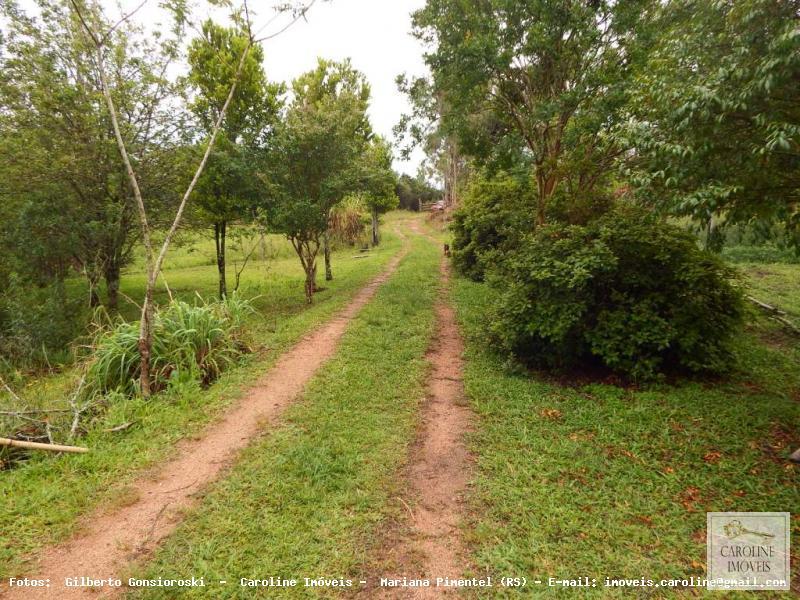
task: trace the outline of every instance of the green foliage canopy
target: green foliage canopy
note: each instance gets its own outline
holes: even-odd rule
[[[631,118],[625,129],[628,144],[636,148],[627,164],[627,174],[646,201],[666,212],[692,216],[706,224],[714,215],[734,223],[779,221],[797,238],[800,221],[800,33],[798,22],[800,3],[790,0],[744,0],[733,3],[678,0],[663,5],[653,19],[660,34],[638,74],[630,106]]]
[[[320,59],[316,68],[298,77],[292,84],[294,97],[283,122],[277,129],[274,146],[268,154],[269,199],[266,208],[267,219],[273,229],[287,236],[294,246],[306,273],[306,295],[310,302],[315,288],[316,260],[322,235],[327,231],[331,208],[348,194],[359,190],[357,166],[363,156],[372,133],[366,112],[371,91],[363,75],[352,67],[350,61],[336,62]]]
[[[560,183],[569,178],[574,192],[585,192],[605,182],[618,150],[608,132],[625,97],[626,75],[636,54],[638,26],[650,3],[646,0],[579,2],[552,2],[548,0],[428,0],[425,7],[414,14],[415,34],[432,48],[425,58],[434,78],[431,96],[448,106],[443,115],[445,132],[453,131],[457,134],[463,151],[484,160],[502,152],[530,165],[538,187],[537,221],[544,223],[547,208]]]

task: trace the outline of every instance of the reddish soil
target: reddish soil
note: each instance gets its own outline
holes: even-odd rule
[[[432,366],[419,434],[411,453],[407,474],[407,498],[401,500],[408,514],[407,521],[391,528],[374,569],[389,571],[376,576],[389,578],[430,579],[433,587],[437,577],[460,578],[468,565],[459,526],[463,515],[463,496],[468,484],[472,460],[462,440],[471,427],[471,412],[465,403],[462,379],[463,359],[463,346],[453,309],[445,297],[449,275],[449,266],[446,260],[442,264],[443,291],[436,308],[437,332],[427,357]],[[390,598],[436,598],[455,592],[456,588],[376,588],[377,578],[373,575],[369,595]]]
[[[34,579],[50,579],[51,588],[8,588],[2,598],[10,600],[104,598],[114,594],[109,589],[63,588],[65,578],[84,576],[99,579],[122,576],[132,563],[149,555],[162,540],[173,531],[185,512],[196,503],[201,492],[212,482],[220,477],[236,458],[239,451],[264,429],[265,423],[274,422],[288,405],[299,395],[320,366],[332,356],[350,321],[393,273],[408,250],[407,245],[389,264],[384,272],[359,291],[352,301],[336,317],[306,336],[278,360],[275,366],[217,423],[211,426],[198,438],[177,445],[175,458],[139,480],[133,487],[131,504],[113,512],[100,511],[84,520],[81,536],[45,551]]]

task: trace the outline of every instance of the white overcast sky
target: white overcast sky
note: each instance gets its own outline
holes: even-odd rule
[[[411,36],[411,12],[423,6],[425,0],[331,0],[314,6],[308,17],[308,22],[300,21],[285,33],[264,43],[265,67],[269,78],[288,82],[301,73],[315,67],[317,56],[339,60],[350,56],[355,67],[365,73],[371,85],[372,93],[370,116],[374,127],[377,132],[391,139],[392,129],[408,106],[405,97],[397,91],[395,80],[397,74],[422,75],[425,71],[420,43]],[[395,167],[414,176],[421,156],[417,155],[407,165],[395,159]]]
[[[421,75],[426,72],[422,56],[423,50],[419,42],[411,36],[411,13],[424,5],[425,0],[318,0],[309,12],[306,21],[301,20],[279,36],[264,42],[265,70],[269,80],[289,83],[298,75],[315,67],[317,57],[340,60],[349,57],[355,67],[365,74],[372,88],[370,115],[375,131],[392,140],[392,128],[408,108],[405,97],[397,91],[395,79],[398,74]],[[131,18],[147,29],[160,22],[167,23],[168,15],[158,7],[158,0],[150,0]],[[107,17],[113,21],[140,5],[142,0],[101,0]],[[248,0],[248,5],[257,15],[254,19],[256,29],[275,15],[273,8],[280,0]],[[395,169],[414,176],[423,155],[418,151],[408,163],[395,158]],[[193,21],[199,23],[211,13],[204,0],[197,0]],[[264,33],[275,32],[288,22],[287,14],[267,27]],[[29,6],[28,1],[22,0],[23,6]],[[223,15],[215,13],[218,21]]]

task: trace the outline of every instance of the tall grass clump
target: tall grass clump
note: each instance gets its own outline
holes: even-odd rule
[[[252,304],[234,295],[223,301],[201,302],[193,305],[182,301],[175,301],[156,312],[151,364],[154,389],[162,390],[174,379],[194,379],[205,385],[210,384],[226,369],[235,364],[239,357],[250,350],[242,337],[242,326],[245,318],[252,310]],[[90,348],[91,354],[86,373],[86,385],[92,392],[101,394],[116,391],[131,395],[138,390],[140,375],[140,358],[138,346],[139,322],[122,322],[99,332]]]
[[[360,195],[349,195],[332,209],[329,218],[329,231],[334,241],[342,245],[364,245],[367,241],[366,229],[370,221],[370,215],[364,200]]]

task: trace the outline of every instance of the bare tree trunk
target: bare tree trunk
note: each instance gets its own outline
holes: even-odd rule
[[[325,270],[325,277],[326,281],[330,281],[334,279],[333,278],[331,263],[331,252],[329,236],[327,230],[323,235],[324,250]]]
[[[545,209],[547,201],[546,188],[543,174],[538,169],[536,174],[537,184],[537,217],[536,221],[538,226],[543,226],[546,220],[545,213]]]
[[[306,300],[308,304],[313,303],[313,296],[315,285],[314,279],[313,268],[312,270],[306,272],[305,291]]]
[[[372,212],[372,245],[375,246],[379,245],[380,241],[379,236],[379,218],[378,211],[377,207],[373,207]]]
[[[104,270],[104,278],[106,282],[107,298],[107,306],[110,311],[116,312],[118,309],[118,299],[120,284],[120,265],[116,259],[109,257],[106,262]]]
[[[219,296],[222,301],[227,297],[226,264],[226,235],[227,221],[222,221],[214,224],[216,254],[216,258],[219,276]]]
[[[153,296],[153,286],[147,284],[141,317],[138,347],[140,354],[140,391],[143,397],[148,398],[152,393],[152,383],[150,367],[151,365],[151,354],[153,342],[153,321],[154,317]]]
[[[159,253],[155,259],[146,210],[136,174],[131,163],[121,131],[117,111],[109,88],[105,69],[103,45],[92,30],[86,25],[87,31],[95,42],[97,50],[98,69],[103,93],[110,116],[116,140],[137,205],[142,229],[147,265],[147,282],[140,323],[139,343],[141,380],[140,389],[142,396],[146,398],[151,395],[150,366],[150,359],[153,337],[152,327],[153,319],[153,292],[166,254],[173,236],[179,225],[188,200],[196,185],[204,169],[242,74],[246,58],[252,46],[252,41],[245,48],[240,59],[229,93],[214,125],[203,156],[188,187],[185,191],[172,224],[165,238]]]
[[[89,303],[90,308],[95,308],[101,304],[97,289],[100,277],[99,273],[95,268],[85,270],[88,283]]]
[[[296,238],[290,237],[290,241],[296,252],[301,262],[305,275],[305,283],[304,285],[306,300],[309,304],[313,302],[313,295],[316,290],[316,259],[319,249],[319,241],[317,238],[312,250],[312,244],[311,240],[300,240]]]

